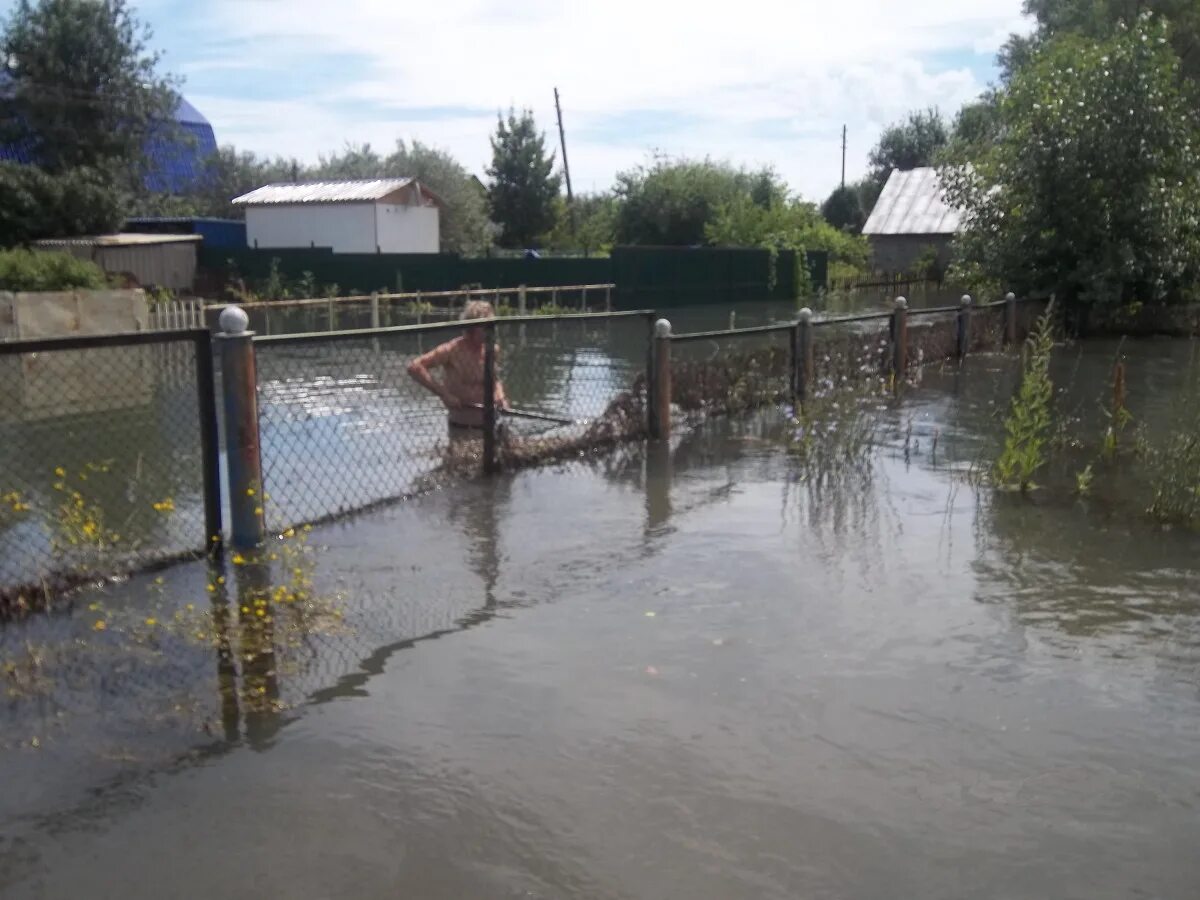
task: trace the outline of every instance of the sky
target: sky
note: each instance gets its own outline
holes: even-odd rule
[[[1017,0],[744,0],[734,3],[663,0],[421,0],[130,0],[140,18],[155,30],[151,45],[164,52],[163,67],[185,79],[181,92],[211,121],[220,144],[311,161],[352,141],[389,153],[398,138],[415,139],[447,149],[482,179],[491,154],[488,139],[501,109],[528,107],[557,150],[553,89],[561,93],[572,179],[576,193],[607,189],[618,171],[647,161],[652,154],[718,158],[749,166],[772,165],[801,196],[820,201],[840,180],[842,125],[848,128],[847,179],[865,172],[868,153],[883,127],[914,109],[935,106],[950,115],[996,78],[994,54],[1010,32],[1030,30]],[[14,0],[0,0],[0,12],[8,13]]]

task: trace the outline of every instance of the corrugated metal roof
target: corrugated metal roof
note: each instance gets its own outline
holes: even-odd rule
[[[99,247],[140,246],[174,243],[195,243],[203,240],[202,235],[186,234],[145,234],[123,233],[118,234],[56,239],[44,239],[35,242],[35,246],[45,249],[85,246]]]
[[[890,175],[862,231],[865,235],[887,235],[954,234],[959,230],[961,218],[959,212],[946,204],[936,169],[925,167],[907,171],[893,170]]]
[[[412,178],[290,183],[277,183],[264,186],[234,199],[233,203],[239,205],[295,204],[365,201],[379,200],[406,187],[413,182]]]

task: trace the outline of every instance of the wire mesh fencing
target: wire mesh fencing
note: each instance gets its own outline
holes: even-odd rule
[[[264,503],[269,529],[279,531],[435,489],[451,480],[472,477],[491,468],[529,464],[645,433],[645,382],[651,318],[646,312],[580,316],[511,318],[318,335],[297,335],[256,339]]]
[[[669,338],[672,418],[692,427],[713,416],[734,414],[774,406],[794,417],[797,399],[824,400],[839,391],[890,390],[900,381],[914,381],[924,365],[959,358],[970,353],[999,351],[1011,339],[1018,342],[1025,339],[1044,304],[1034,301],[1018,302],[1010,306],[1004,302],[905,311],[902,347],[897,347],[898,312],[858,314],[814,320],[808,325],[786,323],[742,329],[674,335]]]
[[[793,325],[759,327],[728,332],[716,332],[677,336],[671,340],[671,396],[674,413],[689,424],[697,424],[712,415],[726,415],[792,399],[794,372]]]
[[[206,330],[92,338],[85,337],[0,343],[0,615],[43,602],[80,581],[138,568],[160,560],[205,549],[220,529],[211,348]]]

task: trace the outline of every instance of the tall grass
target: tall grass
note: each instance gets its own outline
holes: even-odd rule
[[[1023,368],[1020,384],[1012,400],[1005,423],[1005,443],[992,471],[996,485],[1005,489],[1027,491],[1035,486],[1034,477],[1047,461],[1047,447],[1053,422],[1053,400],[1054,388],[1049,369],[1054,342],[1052,310],[1049,306],[1036,324],[1026,343]]]

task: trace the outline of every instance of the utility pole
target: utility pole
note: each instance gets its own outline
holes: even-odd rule
[[[573,194],[567,152],[559,94],[555,86],[554,93],[563,164],[566,185],[568,206],[572,235],[575,235],[575,212],[573,204]]]
[[[841,181],[841,188],[845,188],[846,155],[847,149],[847,128],[845,124],[843,127],[842,142],[842,158]]]

